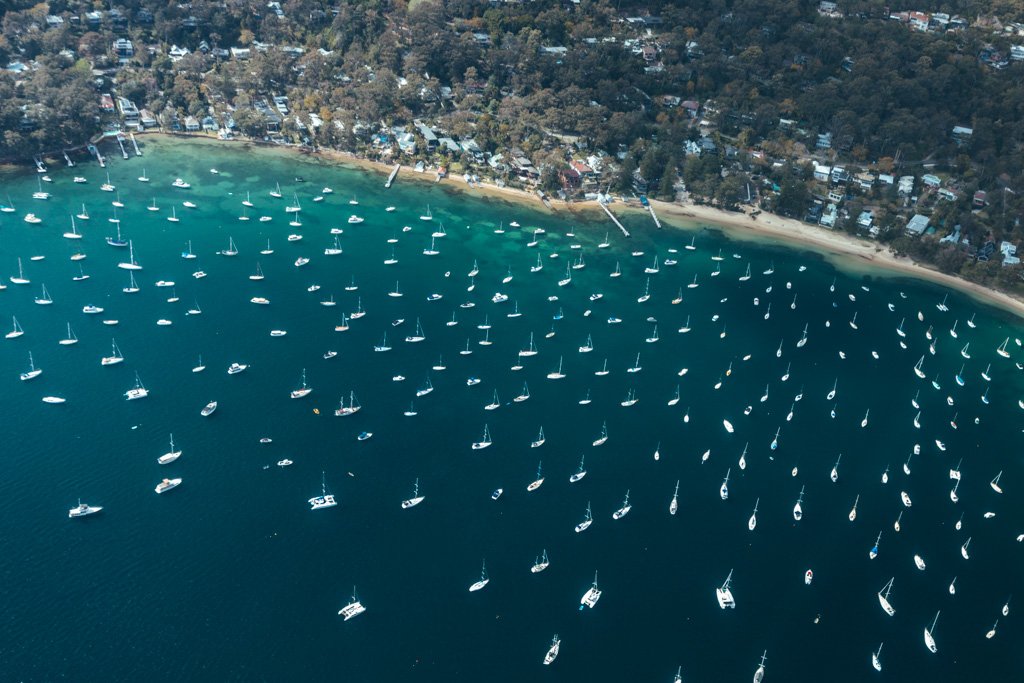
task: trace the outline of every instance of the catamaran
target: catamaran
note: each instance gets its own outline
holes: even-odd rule
[[[730,586],[733,570],[731,569],[725,581],[720,587],[716,588],[716,597],[722,610],[729,608],[734,609],[736,605]]]
[[[355,586],[349,603],[340,610],[339,610],[338,614],[343,616],[345,622],[365,612],[367,610],[358,599]]]
[[[334,495],[327,493],[325,479],[325,473],[322,471],[322,492],[320,496],[315,496],[307,500],[311,506],[311,510],[317,510],[336,506],[337,502]]]
[[[583,595],[580,602],[581,603],[580,610],[581,610],[585,607],[593,608],[597,603],[601,596],[602,591],[598,588],[597,577],[597,573],[596,570],[593,584]]]

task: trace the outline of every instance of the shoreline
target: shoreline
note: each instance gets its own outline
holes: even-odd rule
[[[1024,299],[945,273],[907,257],[898,257],[891,250],[878,244],[768,213],[762,213],[755,219],[745,212],[728,212],[711,206],[691,204],[682,205],[651,199],[651,203],[665,226],[675,230],[706,228],[721,230],[726,236],[735,239],[796,247],[820,254],[840,270],[890,277],[911,277],[954,289],[1024,320]],[[142,138],[150,136],[172,139],[235,143],[285,151],[374,172],[386,178],[396,162],[401,166],[396,182],[404,180],[434,184],[433,174],[415,172],[413,167],[399,161],[381,162],[359,157],[352,153],[327,149],[309,149],[267,144],[250,140],[220,140],[211,136],[178,135],[154,131],[141,134]],[[461,176],[450,175],[436,184],[446,190],[504,200],[518,204],[530,204],[535,209],[555,214],[562,210],[570,213],[599,212],[597,201],[568,202],[549,197],[551,206],[545,205],[536,194],[517,188],[503,187],[484,181],[470,186]],[[632,213],[648,213],[642,206],[618,203],[611,206]],[[679,221],[692,222],[692,226],[680,225]]]

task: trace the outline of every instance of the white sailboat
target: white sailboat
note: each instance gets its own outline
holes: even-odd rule
[[[756,516],[758,511],[759,497],[756,500],[754,508],[752,513],[748,521],[748,530],[752,531],[756,528],[757,520]]]
[[[753,683],[760,683],[763,681],[765,670],[766,650],[762,656],[761,661],[753,676]]]
[[[34,360],[31,352],[29,352],[29,370],[26,371],[20,374],[21,381],[27,381],[36,378],[42,373],[42,369],[34,367]]]
[[[24,331],[18,322],[16,317],[12,316],[12,323],[13,321],[12,331],[6,334],[5,337],[7,339],[14,339],[23,336]]]
[[[924,630],[924,641],[928,650],[933,653],[937,653],[937,646],[934,637],[934,631],[941,611],[938,611],[930,628],[927,626]]]
[[[129,239],[129,261],[118,263],[118,268],[129,270],[142,270],[142,268],[136,261],[134,257],[133,245],[133,241]]]
[[[412,497],[402,501],[401,505],[402,509],[407,509],[415,506],[421,503],[426,497],[419,495],[418,477],[414,484],[414,491]]]
[[[67,337],[63,339],[59,340],[58,344],[66,346],[75,344],[79,341],[77,337],[71,327],[70,322],[67,322]]]
[[[612,516],[614,520],[619,520],[626,516],[630,511],[632,507],[629,502],[629,490],[627,489],[623,503],[621,507],[614,512]]]
[[[531,573],[539,573],[545,570],[549,566],[550,562],[545,549],[540,557],[535,558],[535,562],[531,569]]]
[[[163,465],[176,461],[181,456],[182,452],[181,450],[175,450],[175,445],[173,439],[173,433],[170,436],[170,448],[168,452],[158,457],[157,463]]]
[[[469,588],[469,592],[477,592],[486,586],[489,582],[489,578],[486,571],[485,559],[482,564],[480,579],[472,584]]]
[[[794,506],[793,510],[793,514],[794,520],[799,521],[802,519],[803,512],[802,508],[802,504],[805,488],[806,487],[802,486],[801,491],[798,497],[798,500]]]
[[[560,648],[560,639],[557,633],[555,634],[552,640],[552,642],[543,660],[544,665],[549,665],[557,658]]]
[[[678,510],[678,493],[680,482],[681,481],[677,480],[674,493],[671,501],[669,507],[669,511],[671,515],[675,515]]]
[[[309,395],[313,390],[307,385],[305,368],[302,371],[301,386],[297,389],[291,391],[289,396],[293,399],[302,398]]]
[[[538,464],[536,479],[531,482],[527,487],[527,491],[530,492],[534,491],[542,485],[544,481],[544,478],[541,473],[542,471],[542,460]]]
[[[872,653],[872,665],[875,670],[880,672],[882,670],[882,666],[880,658],[880,654],[882,650],[884,643],[880,643],[878,650]]]
[[[584,466],[584,462],[585,456],[581,456],[580,463],[578,469],[575,473],[570,476],[569,481],[571,483],[575,483],[579,481],[586,476],[587,472]]]
[[[581,533],[590,527],[593,521],[590,502],[588,501],[584,519],[575,526],[575,533]]]
[[[892,617],[895,613],[895,611],[888,599],[891,591],[894,580],[893,576],[888,583],[878,592],[877,596],[880,604],[885,613]]]
[[[491,437],[488,425],[485,424],[481,440],[477,442],[473,442],[471,446],[472,450],[479,450],[484,449],[492,445]]]
[[[723,482],[720,487],[720,496],[722,500],[727,500],[729,495],[728,488],[727,483],[728,485],[729,477],[731,472],[731,468],[729,468]]]

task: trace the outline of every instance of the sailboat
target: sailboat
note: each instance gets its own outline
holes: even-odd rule
[[[168,452],[158,457],[157,462],[162,465],[168,464],[178,459],[183,451],[175,450],[175,445],[173,439],[173,433],[170,436],[170,448]]]
[[[877,556],[879,551],[879,546],[882,532],[880,531],[873,546],[869,552],[869,558],[874,560]]]
[[[882,665],[880,659],[880,654],[882,650],[884,643],[881,643],[877,651],[872,653],[872,660],[871,658],[873,668],[877,671],[882,671]]]
[[[42,373],[42,369],[35,367],[33,357],[31,352],[29,352],[29,370],[20,374],[21,381],[27,381],[36,378]]]
[[[794,506],[793,510],[793,514],[794,520],[799,521],[802,519],[803,512],[802,509],[802,502],[805,489],[806,487],[802,486],[801,491],[798,497],[798,500]]]
[[[729,468],[726,475],[720,488],[720,496],[722,500],[727,500],[729,495],[728,488],[727,483],[728,485],[729,477],[731,472],[731,468]]]
[[[571,483],[575,483],[579,481],[586,476],[587,472],[584,467],[584,463],[585,455],[581,455],[581,458],[578,469],[575,473],[570,476],[569,481]]]
[[[472,450],[480,450],[489,447],[492,443],[488,425],[485,424],[481,440],[477,442],[473,442],[471,446]]]
[[[22,259],[18,256],[18,276],[16,277],[12,276],[8,278],[12,284],[24,285],[30,283],[30,280],[24,277]]]
[[[756,528],[757,520],[756,516],[758,511],[759,498],[757,498],[752,514],[748,521],[748,530],[752,531]]]
[[[67,239],[73,239],[75,240],[82,239],[82,235],[77,232],[77,228],[75,222],[75,218],[73,215],[71,218],[72,227],[70,232],[63,233],[63,237]]]
[[[764,677],[765,670],[766,650],[762,656],[761,661],[753,676],[753,683],[761,683]]]
[[[476,592],[482,589],[489,583],[489,578],[486,571],[485,559],[482,564],[481,574],[480,579],[472,584],[469,588],[469,592]]]
[[[18,322],[16,317],[12,316],[13,326],[12,331],[6,334],[5,337],[7,339],[14,339],[19,337],[23,335],[24,331]]]
[[[293,399],[303,398],[312,392],[312,388],[308,387],[306,380],[306,376],[305,369],[302,369],[302,376],[300,388],[291,391],[289,396]]]
[[[838,467],[841,460],[841,453],[837,459],[830,473],[830,478],[833,483],[836,483],[838,480]]]
[[[545,549],[542,552],[542,556],[535,558],[535,562],[531,569],[531,573],[539,573],[545,570],[549,566],[550,562]]]
[[[603,422],[601,432],[599,438],[593,441],[592,445],[596,447],[602,445],[607,441],[608,437],[608,433],[607,426],[606,422]]]
[[[730,586],[733,570],[731,569],[725,581],[720,587],[716,588],[716,597],[721,609],[729,608],[734,609],[736,605]]]
[[[650,281],[649,276],[646,281],[644,293],[637,299],[637,303],[644,303],[650,299],[649,287]]]
[[[545,443],[545,438],[543,428],[541,425],[537,439],[531,442],[531,448],[535,448],[539,447]]]
[[[417,505],[425,499],[425,496],[419,495],[418,482],[418,477],[414,484],[414,491],[412,497],[402,501],[401,505],[402,509],[407,509]]]
[[[941,611],[938,611],[930,628],[926,627],[924,630],[924,641],[928,649],[933,653],[937,653],[937,646],[933,634]]]
[[[51,296],[47,290],[45,284],[42,284],[41,288],[41,292],[40,296],[35,298],[34,302],[39,305],[52,305],[53,301]]]
[[[554,371],[547,374],[547,379],[563,379],[566,375],[562,372],[562,368],[563,362],[562,357],[560,357],[559,364],[557,371]]]
[[[543,660],[544,665],[549,665],[558,657],[560,646],[560,640],[558,634],[555,634],[552,640],[552,642]]]
[[[325,473],[322,471],[322,492],[320,496],[315,496],[307,500],[311,506],[311,510],[317,510],[336,506],[337,503],[334,495],[327,493],[325,479]]]
[[[890,616],[894,615],[895,611],[888,599],[891,591],[894,580],[893,576],[888,583],[879,591],[877,595],[882,609]]]
[[[856,519],[857,513],[857,506],[859,502],[859,494],[857,494],[854,504],[850,511],[848,516],[850,521],[852,522]]]
[[[996,476],[990,483],[990,487],[997,493],[1002,494],[1003,491],[999,484],[1000,479],[1002,474],[1001,470]]]
[[[680,482],[681,481],[677,480],[674,493],[671,501],[669,507],[669,511],[671,515],[675,515],[678,510],[678,493]]]
[[[539,461],[537,470],[536,479],[530,483],[527,487],[527,491],[531,492],[535,490],[541,486],[544,481],[544,478],[541,473],[542,469],[542,461]]]
[[[136,293],[140,291],[140,289],[134,278],[134,273],[130,271],[130,282],[128,286],[123,288],[122,291],[125,293]]]
[[[71,345],[78,343],[78,339],[71,327],[70,322],[67,322],[67,337],[63,339],[58,342],[59,344],[64,346]]]
[[[106,366],[121,363],[124,359],[119,350],[116,344],[116,341],[112,339],[112,347],[111,356],[101,358],[101,365]]]
[[[409,343],[418,343],[424,341],[426,338],[419,318],[417,318],[416,324],[416,328],[415,333],[411,335],[406,337],[405,341]]]
[[[350,392],[349,404],[346,406],[343,399],[340,402],[339,408],[334,411],[336,416],[349,416],[359,411],[361,407],[356,398],[353,391]]]
[[[622,506],[618,509],[612,515],[613,519],[617,520],[621,519],[628,514],[632,507],[629,502],[629,490],[627,490]]]
[[[1001,345],[997,348],[997,353],[1001,356],[1009,359],[1010,355],[1006,348],[1009,341],[1009,337],[1008,336]]]
[[[135,261],[132,240],[129,240],[128,244],[130,252],[129,255],[129,261],[118,263],[118,268],[129,270],[142,270],[142,267]]]

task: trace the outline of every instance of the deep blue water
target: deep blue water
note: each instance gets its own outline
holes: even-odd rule
[[[648,217],[624,215],[634,237],[627,242],[603,219],[471,197],[403,177],[387,192],[382,177],[271,151],[153,139],[140,159],[112,162],[122,231],[134,243],[141,292],[128,296],[125,251],[107,246],[114,194],[99,191],[107,173],[94,166],[53,170],[50,201],[32,200],[36,176],[10,174],[3,185],[18,211],[0,215],[0,331],[16,316],[26,335],[0,342],[0,405],[6,426],[0,468],[3,610],[0,632],[0,678],[15,680],[287,680],[300,675],[368,681],[670,680],[679,665],[686,681],[748,680],[767,649],[767,681],[862,681],[871,677],[870,654],[884,640],[882,676],[892,680],[1012,680],[1022,676],[1016,608],[999,615],[1022,576],[1020,502],[1021,326],[1004,314],[929,284],[840,272],[811,252],[729,241],[717,231],[694,228],[654,231]],[[312,512],[305,500],[319,492],[322,471],[340,506]],[[720,611],[713,592],[732,569],[736,610]],[[368,612],[346,623],[337,614],[355,585]],[[883,613],[874,594],[894,575],[894,618]],[[332,410],[353,390],[364,408],[356,416],[335,418]],[[921,634],[939,608],[938,655],[926,651]],[[105,510],[87,519],[69,520],[65,512],[80,498]],[[333,330],[359,297],[367,315],[341,334]],[[594,610],[577,609],[596,572],[603,595]],[[157,465],[171,432],[184,455],[170,466]],[[78,222],[80,242],[61,238],[84,201],[91,220]],[[550,668],[540,663],[554,632],[562,637],[561,655]],[[137,371],[151,394],[145,401],[124,401]],[[181,487],[158,497],[152,490],[164,475],[184,478]],[[951,502],[949,470],[962,458],[959,503]],[[533,331],[540,353],[511,371]],[[586,262],[566,288],[556,285],[580,253]],[[287,226],[293,194],[302,203],[301,228]],[[126,361],[101,368],[114,337]],[[424,504],[401,510],[418,476]],[[43,375],[22,383],[30,350]],[[574,533],[589,501],[595,521],[587,532]],[[544,548],[552,565],[539,575],[528,570]],[[469,594],[485,558],[491,583]],[[304,368],[313,394],[293,401]],[[20,256],[30,285],[10,284]],[[338,226],[343,255],[324,256]],[[435,258],[421,254],[443,222]],[[796,524],[791,511],[802,486],[804,518]],[[405,343],[419,317],[427,340]],[[494,446],[473,451],[486,423]],[[628,488],[633,511],[613,522]],[[237,377],[224,373],[233,360],[252,365]],[[60,347],[70,321],[80,343]],[[583,454],[588,475],[568,484]],[[34,305],[44,282],[55,303]],[[541,460],[545,483],[527,494]],[[211,399],[220,405],[209,419],[198,412]],[[232,237],[238,257],[217,256]],[[678,479],[679,513],[667,512]],[[240,223],[246,191],[256,205]],[[479,345],[486,315],[492,346]],[[44,394],[68,398],[64,405],[43,404]],[[926,381],[911,372],[923,353]],[[20,220],[30,210],[44,219],[38,226]],[[105,307],[102,316],[81,313],[89,303]],[[373,353],[385,332],[392,352]],[[995,354],[1008,335],[1011,360]],[[564,380],[546,379],[563,359]],[[1001,469],[1002,496],[988,486]],[[867,555],[881,529],[880,557]],[[190,239],[197,260],[179,258]],[[610,439],[592,447],[605,421]],[[429,376],[434,392],[413,397]],[[502,407],[485,412],[496,388]],[[511,403],[527,382],[530,400]],[[758,498],[757,529],[746,523]],[[258,261],[267,279],[249,281]],[[467,293],[474,259],[481,272]],[[650,276],[650,301],[637,303]],[[838,483],[828,476],[841,453]],[[530,448],[541,426],[547,443]],[[729,499],[718,493],[729,470]],[[846,517],[859,494],[857,521]],[[632,389],[639,403],[619,405]],[[657,254],[659,273],[644,274]],[[958,550],[971,537],[969,561]],[[192,189],[170,187],[180,175]],[[578,352],[590,334],[595,350]],[[284,199],[267,196],[280,182]]]

